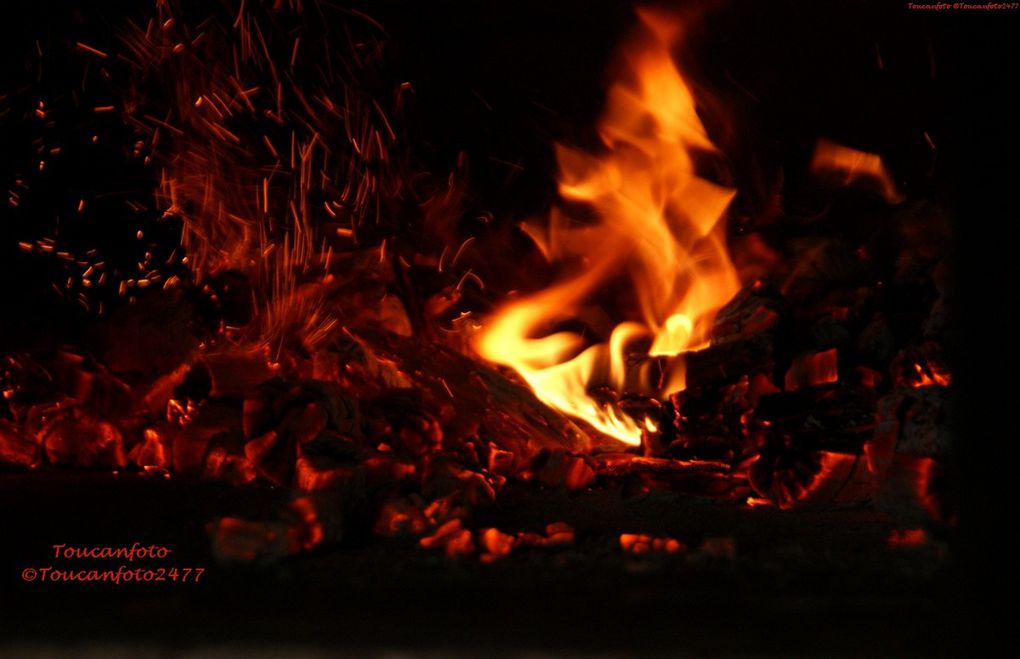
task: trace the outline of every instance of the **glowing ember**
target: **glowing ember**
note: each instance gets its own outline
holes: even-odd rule
[[[918,378],[910,380],[910,386],[916,388],[927,386],[941,386],[945,387],[950,385],[952,380],[951,374],[942,370],[936,365],[928,365],[927,369],[920,364],[916,363],[913,366]]]
[[[562,522],[557,522],[546,525],[544,534],[529,532],[520,532],[514,535],[502,532],[493,527],[481,529],[474,533],[463,525],[461,519],[452,519],[435,529],[433,533],[419,539],[419,545],[426,549],[442,549],[449,558],[462,558],[473,555],[478,550],[478,558],[484,563],[493,563],[505,557],[518,548],[545,548],[569,545],[574,542],[575,536],[573,528]]]
[[[810,386],[815,386],[830,383],[838,382],[838,354],[836,349],[830,349],[822,352],[806,355],[796,358],[784,378],[784,386],[787,391],[792,391]]]
[[[913,549],[923,547],[928,541],[927,533],[924,529],[918,528],[912,529],[895,529],[891,531],[887,539],[888,546],[892,549]]]
[[[484,548],[485,552],[482,557],[483,562],[491,563],[510,554],[513,548],[515,538],[511,535],[503,533],[495,528],[488,528],[483,531],[481,535],[482,544]]]
[[[619,542],[622,549],[627,552],[635,554],[643,554],[651,552],[677,553],[682,551],[686,548],[684,544],[673,538],[667,537],[658,537],[645,534],[621,534],[619,538]]]
[[[538,292],[524,296],[500,308],[477,340],[476,349],[484,358],[514,368],[547,405],[584,420],[602,432],[628,444],[639,444],[643,423],[588,395],[590,386],[607,384],[617,391],[641,388],[628,381],[625,366],[628,345],[639,339],[650,340],[650,355],[672,357],[706,347],[714,313],[736,293],[740,285],[726,248],[724,213],[735,193],[698,175],[694,156],[716,152],[697,114],[695,98],[672,60],[670,48],[681,35],[682,25],[659,14],[640,10],[641,34],[623,53],[627,73],[610,89],[599,131],[607,151],[594,155],[559,145],[560,195],[564,201],[587,204],[596,211],[598,222],[587,225],[554,209],[545,235],[532,227],[526,228],[550,261],[573,265],[573,274]],[[630,276],[639,316],[617,324],[606,341],[588,346],[580,332],[554,331],[557,324],[580,318],[583,304],[621,272]],[[682,358],[673,358],[660,391],[641,391],[653,395],[680,391],[686,384]]]
[[[196,35],[170,4],[159,2],[157,20],[144,27],[130,24],[120,37],[125,52],[117,55],[135,68],[122,108],[126,121],[140,133],[137,152],[161,172],[155,198],[164,218],[181,221],[181,246],[176,254],[196,282],[238,272],[251,283],[250,296],[257,312],[227,330],[239,341],[272,347],[276,359],[285,340],[296,338],[310,346],[322,341],[338,323],[323,307],[324,290],[335,282],[329,274],[336,250],[359,244],[359,222],[379,222],[381,200],[398,197],[404,178],[390,175],[398,168],[393,148],[397,138],[386,112],[395,111],[366,93],[354,80],[374,69],[382,53],[379,26],[365,16],[345,25],[347,40],[356,40],[360,55],[354,63],[339,62],[340,54],[355,43],[331,42],[330,21],[306,22],[299,7],[239,7],[230,29],[221,29],[213,18],[201,24]],[[320,40],[327,60],[308,56],[301,37]],[[122,295],[159,281],[149,276],[125,282]],[[281,40],[266,36],[289,25],[293,37]],[[80,42],[79,50],[102,59],[108,55]],[[215,307],[224,291],[203,289]],[[112,107],[95,107],[96,112],[113,111]]]

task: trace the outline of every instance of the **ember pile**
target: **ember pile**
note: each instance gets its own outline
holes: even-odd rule
[[[227,16],[184,22],[173,3],[160,2],[148,25],[129,24],[108,46],[76,42],[71,49],[87,69],[80,96],[28,99],[28,92],[4,101],[41,125],[35,168],[20,174],[8,203],[22,213],[39,213],[47,174],[64,151],[83,149],[80,123],[62,133],[59,116],[118,117],[120,134],[87,136],[91,144],[119,138],[131,143],[126,165],[148,173],[154,186],[125,201],[131,248],[91,244],[86,230],[22,237],[21,256],[53,264],[55,292],[90,314],[82,340],[3,356],[0,467],[138,470],[155,477],[215,479],[241,487],[267,485],[294,490],[291,506],[260,520],[225,517],[208,525],[218,556],[235,560],[270,560],[363,534],[414,537],[423,549],[493,562],[513,552],[573,543],[574,530],[555,519],[541,532],[483,527],[473,520],[512,481],[555,492],[622,486],[635,493],[664,490],[737,505],[792,507],[874,504],[906,528],[953,524],[950,415],[948,223],[939,209],[909,196],[880,157],[820,138],[809,168],[826,209],[815,216],[728,217],[732,177],[698,116],[701,106],[670,56],[685,27],[672,18],[643,10],[598,128],[602,150],[558,147],[560,198],[548,216],[514,225],[493,219],[467,226],[468,164],[439,174],[421,170],[406,120],[415,85],[390,77],[383,29],[357,12],[315,20],[296,8],[238,6]],[[678,539],[623,533],[620,548],[633,553],[683,551]],[[87,190],[58,212],[87,220],[110,196]]]

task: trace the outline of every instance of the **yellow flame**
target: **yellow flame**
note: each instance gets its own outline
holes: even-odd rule
[[[577,263],[576,271],[547,288],[512,301],[496,311],[476,340],[475,348],[485,359],[514,368],[547,405],[587,422],[605,434],[629,444],[639,444],[643,422],[627,416],[619,408],[596,401],[587,390],[594,384],[607,384],[619,392],[643,388],[626,369],[626,347],[640,337],[652,341],[648,355],[672,357],[662,390],[640,393],[661,394],[681,390],[685,384],[681,353],[706,347],[714,313],[736,293],[740,285],[726,248],[724,214],[735,193],[696,174],[694,155],[716,151],[698,116],[694,97],[674,63],[670,51],[680,32],[681,24],[647,11],[640,11],[642,36],[624,51],[624,76],[610,88],[599,131],[607,150],[596,155],[559,145],[555,149],[560,172],[559,193],[564,200],[586,204],[596,211],[597,222],[584,224],[558,210],[551,211],[546,232],[532,226],[524,227],[550,261]],[[557,323],[579,318],[582,307],[600,288],[623,273],[629,277],[641,317],[617,324],[607,341],[590,345],[580,333],[565,331],[549,333]]]

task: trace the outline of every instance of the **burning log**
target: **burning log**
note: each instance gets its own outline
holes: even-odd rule
[[[644,357],[628,364],[628,373],[640,372],[642,377],[651,372],[660,374],[654,382],[646,383],[642,390],[662,390],[674,369],[686,370],[686,388],[662,401],[646,396],[629,394],[617,400],[613,395],[606,403],[617,405],[622,411],[640,422],[651,419],[656,430],[646,430],[643,435],[646,452],[681,458],[731,459],[743,442],[742,416],[750,409],[763,387],[759,382],[768,382],[774,367],[772,337],[766,333],[752,337],[710,346],[702,350],[671,357]],[[768,386],[764,391],[773,391],[774,387]],[[752,378],[756,386],[749,387]]]
[[[532,475],[536,481],[547,487],[565,487],[569,490],[579,490],[588,487],[593,481],[597,473],[598,464],[595,460],[584,455],[572,454],[562,450],[549,451],[543,449],[532,461],[527,474]]]
[[[748,476],[750,483],[756,492],[780,508],[819,506],[860,505],[871,501],[875,494],[878,481],[876,477],[867,467],[866,461],[859,456],[836,452],[788,449],[784,451],[772,450],[762,451],[748,468]]]
[[[743,288],[719,311],[714,320],[711,334],[712,344],[719,345],[753,338],[772,332],[777,329],[785,309],[785,302],[779,290],[772,284],[764,280],[758,280]]]
[[[749,408],[746,398],[747,387],[746,383],[719,388],[691,389],[672,395],[663,405],[657,405],[642,417],[655,420],[642,434],[643,455],[653,457],[666,457],[679,460],[712,460],[734,464],[734,458],[739,455],[744,444],[742,418]]]
[[[628,453],[607,453],[596,456],[597,467],[596,472],[600,480],[620,481],[635,484],[644,492],[655,490],[682,492],[721,499],[737,499],[746,496],[746,487],[743,476],[735,472],[731,463],[711,460],[685,460],[638,456]]]
[[[771,375],[774,368],[773,340],[770,335],[764,334],[745,339],[714,344],[703,350],[685,354],[687,365],[687,381],[689,386],[693,387],[730,384],[743,377],[758,374]]]
[[[669,357],[641,355],[631,355],[627,362],[626,381],[631,389],[637,393],[662,390],[668,383],[671,375],[679,370],[685,373],[685,379],[688,387],[710,387],[735,383],[742,378],[756,374],[771,376],[774,366],[774,339],[768,333],[747,338],[712,344],[704,349]]]
[[[764,395],[746,422],[748,439],[759,453],[748,469],[750,483],[759,494],[782,507],[790,507],[827,483],[839,482],[841,491],[854,477],[865,442],[871,438],[874,430],[874,393],[869,388],[849,385],[831,384],[822,386]]]
[[[793,441],[796,445],[813,449],[852,453],[859,453],[864,442],[871,437],[875,429],[875,394],[870,388],[856,385],[830,384],[795,391],[762,395],[748,422],[749,438],[760,447],[784,437],[779,443]]]
[[[774,349],[775,339],[774,332],[779,323],[783,302],[778,292],[766,283],[759,281],[741,290],[716,316],[711,333],[711,344],[705,348],[668,357],[637,353],[629,355],[626,364],[625,392],[645,393],[651,391],[662,391],[675,373],[682,370],[687,387],[704,387],[731,384],[747,376],[761,374],[771,377],[775,364]]]
[[[673,459],[637,456],[629,453],[604,453],[595,458],[598,475],[615,478],[647,473],[665,474],[669,475],[703,473],[714,474],[729,473],[732,469],[728,463],[718,461],[700,460],[694,460],[686,461]]]
[[[507,377],[497,370],[438,345],[424,346],[417,342],[392,336],[386,337],[362,333],[366,346],[370,345],[376,358],[400,365],[400,372],[439,409],[447,432],[456,435],[468,432],[477,432],[513,454],[517,467],[523,467],[541,448],[579,451],[596,444],[593,438],[566,417],[543,404],[528,387]]]

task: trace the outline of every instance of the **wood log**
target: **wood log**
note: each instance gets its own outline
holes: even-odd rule
[[[689,387],[707,386],[733,383],[745,376],[760,374],[771,375],[775,367],[773,337],[769,332],[743,339],[711,345],[706,349],[686,354],[686,379]]]
[[[878,422],[876,433],[876,442],[890,445],[896,453],[925,457],[944,458],[951,456],[953,448],[953,438],[946,424],[948,390],[944,387],[934,385],[915,388],[899,388],[879,399],[877,406]]]
[[[601,480],[621,481],[629,487],[637,487],[638,492],[659,491],[681,492],[692,495],[707,497],[717,500],[743,500],[748,494],[746,479],[742,473],[735,470],[729,462],[714,460],[683,460],[668,458],[641,456],[625,453],[610,453],[596,456],[596,474]]]
[[[785,302],[779,290],[765,281],[759,280],[745,287],[728,303],[716,315],[711,333],[712,343],[718,345],[748,339],[774,330],[778,325],[785,306]]]
[[[865,441],[871,438],[875,429],[875,393],[868,387],[836,383],[788,392],[780,392],[761,396],[748,422],[748,430],[756,444],[760,445],[769,441],[794,442],[798,448],[805,449],[852,453],[860,452]]]
[[[687,388],[716,387],[735,383],[747,376],[761,374],[771,377],[775,367],[772,335],[768,333],[711,345],[701,350],[683,353],[673,356],[656,356],[632,354],[627,357],[624,395],[642,395],[657,394],[664,389],[677,374],[683,374]]]
[[[646,473],[669,474],[715,473],[721,474],[730,472],[732,468],[728,463],[720,461],[702,460],[679,460],[664,458],[639,456],[629,453],[605,453],[595,457],[596,465],[596,473],[601,476],[616,477],[622,477]]]
[[[597,445],[599,441],[571,420],[541,402],[529,388],[501,371],[436,344],[425,345],[415,340],[397,336],[358,332],[358,338],[380,358],[393,361],[415,389],[419,389],[430,403],[440,410],[445,434],[452,438],[478,433],[495,442],[504,449],[513,452],[517,466],[523,466],[542,449],[578,451]]]

